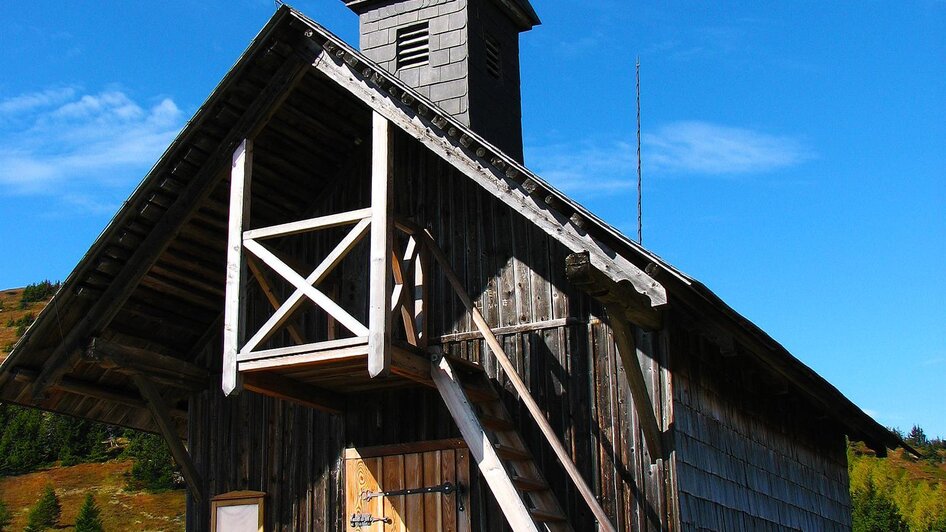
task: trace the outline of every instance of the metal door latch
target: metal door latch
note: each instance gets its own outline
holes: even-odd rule
[[[386,524],[391,524],[392,520],[386,517],[375,517],[370,514],[364,513],[357,513],[352,515],[350,522],[351,528],[357,528],[368,527],[377,522],[382,522]]]
[[[375,492],[363,491],[362,496],[363,500],[368,501],[374,498],[425,494],[436,493],[441,493],[445,495],[449,495],[455,493],[457,494],[457,507],[460,512],[465,510],[462,503],[463,488],[461,484],[457,483],[446,482],[441,485],[417,488],[413,488],[389,491],[381,491]]]

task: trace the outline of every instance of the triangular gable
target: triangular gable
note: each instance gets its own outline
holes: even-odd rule
[[[34,392],[53,382],[61,382],[83,342],[109,322],[141,278],[221,180],[220,167],[236,143],[262,124],[293,84],[309,70],[309,65],[353,97],[391,121],[459,171],[574,252],[586,253],[591,267],[621,296],[644,325],[659,322],[659,311],[671,298],[700,315],[709,335],[749,346],[762,363],[846,426],[851,434],[890,448],[902,443],[769,337],[705,288],[614,229],[377,66],[312,20],[284,5],[258,35],[246,52],[143,181],[63,285],[63,289],[0,367],[0,386],[17,378],[23,386],[0,389],[0,396],[9,400],[54,408]],[[239,81],[256,67],[268,78],[266,84],[245,107],[230,109],[235,116],[228,132],[220,134],[216,146],[206,148],[210,153],[177,198],[163,200],[167,206],[151,229],[140,236],[142,244],[119,268],[114,280],[100,293],[92,292],[93,299],[82,299],[83,291],[90,292],[84,281],[109,258],[109,248],[122,239],[150,205],[160,205],[162,185],[174,176],[175,165],[185,165],[199,131],[212,126],[211,116],[226,110],[228,100],[240,94]],[[150,429],[144,411],[130,414],[98,416],[105,421]],[[295,34],[302,41],[302,52],[268,49],[275,35]],[[90,406],[75,402],[70,413],[82,415]],[[11,369],[29,365],[35,373],[14,375]],[[52,334],[64,321],[67,335]],[[208,323],[211,336],[216,325]],[[114,385],[106,379],[99,384]]]

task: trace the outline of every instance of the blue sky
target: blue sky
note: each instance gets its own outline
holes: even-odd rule
[[[628,234],[636,233],[634,170],[636,166],[633,67],[637,55],[643,64],[644,245],[704,283],[886,425],[907,429],[917,422],[930,434],[946,435],[946,280],[946,2],[935,0],[896,2],[791,2],[761,6],[759,2],[534,1],[543,24],[521,38],[526,164]],[[59,2],[38,1],[0,5],[0,233],[7,252],[0,256],[0,287],[65,277],[123,201],[275,9],[270,0],[133,2]],[[357,43],[357,20],[339,0],[320,0],[294,4],[351,43]]]

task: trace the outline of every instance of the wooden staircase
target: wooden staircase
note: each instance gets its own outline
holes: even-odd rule
[[[512,528],[517,531],[535,531],[564,532],[572,530],[561,507],[517,430],[499,395],[480,366],[463,364],[457,371],[446,357],[435,354],[432,358],[432,376],[435,384],[462,433],[484,477]]]

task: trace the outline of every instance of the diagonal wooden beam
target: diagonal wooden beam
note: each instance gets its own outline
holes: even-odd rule
[[[349,252],[364,238],[370,225],[370,220],[362,219],[336,246],[305,280],[308,285],[315,285],[324,280]],[[260,343],[264,342],[295,312],[307,296],[304,290],[298,287],[280,307],[247,342],[241,350],[245,352],[254,350]]]
[[[268,275],[260,268],[258,263],[252,256],[246,255],[248,269],[257,281],[264,295],[270,303],[274,310],[278,311],[282,305],[275,293],[271,282]],[[298,344],[304,344],[305,340],[301,332],[295,324],[289,323],[286,328],[292,340]]]
[[[609,322],[630,389],[633,405],[642,430],[651,461],[665,458],[663,452],[662,433],[644,377],[638,356],[634,333],[630,325],[617,308],[607,307]]]
[[[136,249],[119,273],[79,322],[71,328],[46,361],[33,386],[32,395],[37,400],[49,385],[58,381],[72,366],[80,354],[86,338],[102,331],[112,320],[137,287],[138,283],[146,274],[185,224],[214,190],[214,184],[224,177],[222,172],[227,166],[234,148],[242,139],[253,136],[262,128],[295,86],[309,70],[305,61],[293,52],[283,63],[221,142],[217,149]]]
[[[192,494],[199,502],[205,500],[203,481],[170,418],[169,412],[164,400],[151,382],[144,376],[139,374],[132,377],[135,383],[148,405],[156,425],[167,444],[175,461],[181,469],[184,477]]]
[[[455,421],[477,464],[483,478],[487,483],[511,529],[517,532],[538,532],[538,528],[523,500],[522,496],[513,483],[495,449],[490,442],[476,412],[465,396],[462,385],[446,358],[437,355],[431,368],[431,376],[448,410]]]
[[[357,336],[369,336],[368,328],[350,314],[322,292],[310,284],[294,270],[288,266],[274,254],[263,246],[253,240],[245,240],[243,244],[245,249],[260,259],[277,273],[300,290],[317,305],[330,314],[344,326]],[[244,352],[248,349],[244,347]]]
[[[413,304],[413,295],[407,284],[408,277],[414,283],[414,270],[418,249],[416,240],[412,235],[409,240],[402,259],[396,253],[392,248],[391,257],[392,268],[395,285],[391,298],[392,302],[391,307],[392,312],[400,312],[407,340],[412,345],[418,345],[418,337],[417,330],[414,320],[413,309],[409,309],[406,304],[407,296],[411,294],[411,300]]]

